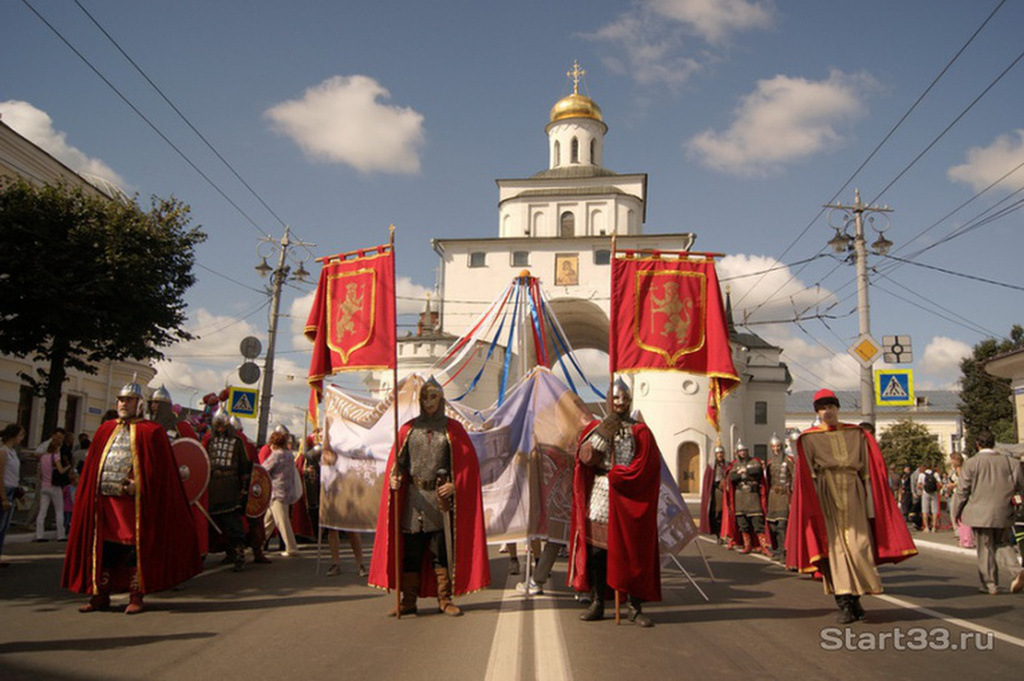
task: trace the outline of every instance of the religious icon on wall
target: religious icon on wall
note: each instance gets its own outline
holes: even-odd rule
[[[575,286],[579,284],[579,253],[572,254],[555,254],[555,286]]]

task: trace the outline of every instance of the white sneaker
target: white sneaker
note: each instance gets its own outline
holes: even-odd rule
[[[528,590],[529,595],[543,595],[544,591],[542,585],[538,584],[531,578],[529,581],[529,587],[527,587],[526,581],[517,583],[515,588],[517,592],[523,595],[526,595]]]

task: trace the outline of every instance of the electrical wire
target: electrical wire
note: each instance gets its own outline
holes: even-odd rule
[[[84,6],[79,0],[74,0],[75,3],[97,28],[160,96],[165,102],[231,172],[236,178],[278,222],[283,228],[288,226],[284,221],[251,186],[228,161],[167,96],[136,62]]]
[[[140,118],[162,139],[220,195],[245,218],[260,235],[269,237],[251,217],[235,202],[179,148],[108,79],[79,51],[44,17],[36,10],[28,0],[21,1],[27,7],[78,57]]]

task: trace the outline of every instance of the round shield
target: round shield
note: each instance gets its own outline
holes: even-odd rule
[[[182,483],[190,503],[198,500],[207,488],[210,478],[210,465],[208,456],[204,447],[199,441],[191,438],[177,438],[172,444],[172,450],[182,478]]]
[[[272,488],[269,474],[261,465],[255,464],[252,469],[249,492],[245,512],[248,518],[262,518],[270,506]]]

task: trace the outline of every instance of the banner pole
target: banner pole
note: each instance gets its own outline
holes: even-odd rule
[[[392,223],[389,227],[389,246],[391,250],[392,274],[391,279],[393,283],[392,300],[394,322],[396,326],[394,337],[392,372],[392,379],[394,394],[393,409],[394,413],[393,426],[393,438],[395,453],[394,466],[397,466],[398,459],[399,409],[398,376],[397,363],[398,352],[397,315],[397,288],[395,284],[396,255],[394,244],[395,227]],[[396,604],[395,609],[396,619],[401,619],[401,586],[402,564],[401,510],[398,508],[399,490],[391,490],[391,505],[394,515],[394,539],[395,553],[394,576]]]
[[[607,413],[614,411],[613,398],[616,353],[609,352],[609,385],[607,393]],[[615,621],[616,625],[620,625],[621,617],[620,609],[621,601],[621,595],[618,589],[615,589]],[[613,231],[611,239],[611,250],[610,273],[615,267],[617,233]],[[610,454],[614,463],[614,445]],[[612,278],[610,283],[614,287],[614,278],[611,274]],[[614,312],[610,310],[611,316],[614,319]],[[609,298],[615,298],[611,294]]]

